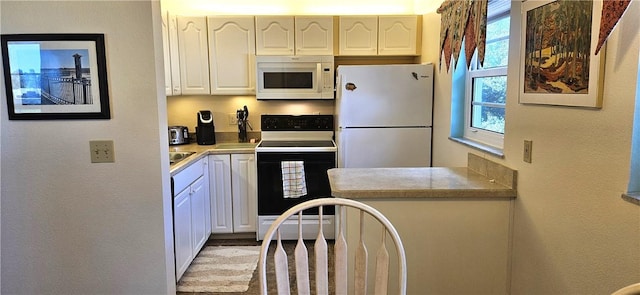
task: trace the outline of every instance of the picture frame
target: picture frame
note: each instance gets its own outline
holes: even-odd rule
[[[522,36],[520,53],[519,102],[523,104],[537,104],[593,108],[601,108],[604,76],[604,49],[598,55],[594,54],[598,39],[602,1],[582,1],[530,0],[522,3]]]
[[[2,34],[1,39],[2,56],[9,120],[95,119],[110,119],[110,110],[106,63],[104,34]]]

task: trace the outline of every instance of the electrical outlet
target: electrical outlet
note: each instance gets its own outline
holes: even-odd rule
[[[530,140],[524,140],[524,144],[523,159],[524,162],[531,163],[532,161],[532,141]]]
[[[235,125],[237,124],[237,120],[236,113],[228,113],[228,117],[229,125]]]
[[[98,140],[94,141],[90,141],[90,145],[91,163],[111,163],[115,162],[114,149],[114,144],[112,140]]]

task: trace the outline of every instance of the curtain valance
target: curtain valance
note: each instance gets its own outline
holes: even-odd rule
[[[482,65],[484,61],[486,38],[487,6],[489,0],[445,0],[438,9],[437,13],[441,14],[440,44],[440,56],[439,67],[441,68],[443,53],[448,72],[452,58],[457,61],[462,47],[463,39],[465,43],[465,54],[467,67],[469,67],[473,53],[477,48],[478,52],[478,62]],[[632,0],[604,0],[599,31],[599,39],[595,51],[595,55],[599,52],[604,43],[630,4]]]
[[[470,64],[473,52],[478,48],[478,61],[482,64],[484,60],[486,37],[487,0],[447,0],[438,8],[437,13],[441,14],[440,47],[440,56],[444,53],[447,70],[449,70],[451,58],[457,61],[461,49],[463,38],[465,43],[465,54],[468,68]],[[441,68],[442,58],[440,58],[440,66]]]

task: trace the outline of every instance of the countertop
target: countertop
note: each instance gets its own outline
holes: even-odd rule
[[[516,189],[499,183],[495,180],[466,167],[425,167],[423,168],[336,168],[328,170],[329,180],[333,196],[338,197],[355,199],[374,198],[502,198],[515,198],[517,194]]]
[[[213,154],[253,154],[258,143],[221,142],[213,145],[198,145],[197,143],[193,143],[181,145],[175,145],[169,146],[169,152],[194,152],[196,153],[174,164],[170,165],[170,172],[172,176],[181,171],[192,163],[206,156]]]

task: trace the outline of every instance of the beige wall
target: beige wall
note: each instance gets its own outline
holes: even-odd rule
[[[1,34],[18,33],[105,33],[107,66],[112,119],[101,120],[8,121],[3,78],[0,83],[1,163],[1,194],[2,256],[1,274],[2,294],[175,294],[173,260],[170,187],[169,183],[165,101],[163,84],[161,44],[159,3],[152,1],[1,1]],[[96,139],[113,139],[115,146],[115,164],[90,164],[89,141]]]
[[[178,125],[187,126],[190,132],[195,132],[194,128],[197,124],[197,117],[196,115],[199,110],[209,110],[213,112],[215,128],[217,132],[238,132],[238,126],[229,124],[228,115],[231,114],[235,117],[236,109],[242,109],[245,104],[249,111],[249,121],[255,131],[260,131],[260,114],[332,114],[334,107],[334,100],[322,101],[257,101],[255,96],[172,96],[167,98],[168,122],[169,126]]]
[[[436,73],[435,94],[434,143],[433,152],[434,166],[466,166],[466,153],[471,152],[518,170],[518,197],[516,201],[513,229],[513,244],[511,294],[608,294],[620,287],[640,281],[640,207],[624,201],[619,197],[626,189],[629,177],[630,147],[634,105],[638,83],[640,43],[639,2],[633,2],[607,42],[603,109],[596,110],[562,107],[522,105],[517,102],[518,56],[517,51],[510,56],[509,83],[506,120],[504,159],[500,159],[448,140],[450,119],[451,74],[444,69]],[[522,161],[523,140],[533,140],[533,162],[529,164]],[[424,19],[424,27],[439,26],[439,16],[426,15]],[[512,18],[519,18],[519,4],[512,1]],[[424,52],[430,61],[437,61],[436,52]]]

